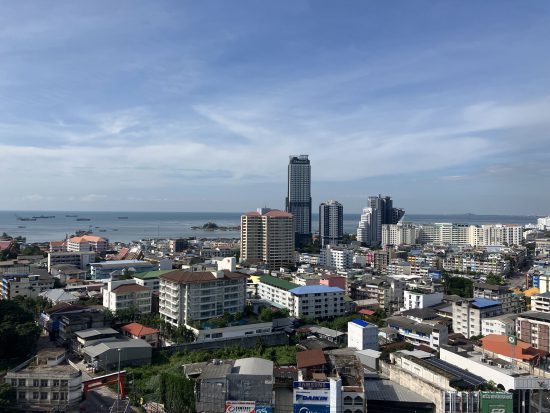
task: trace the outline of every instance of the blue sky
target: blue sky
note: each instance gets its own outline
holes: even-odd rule
[[[0,14],[0,159],[3,177],[1,209],[131,210],[170,211],[245,211],[261,206],[283,207],[288,155],[303,153],[311,155],[313,204],[337,198],[349,213],[360,212],[369,194],[392,194],[395,204],[412,213],[443,213],[550,214],[550,2],[544,1],[425,1],[200,1],[11,2]]]

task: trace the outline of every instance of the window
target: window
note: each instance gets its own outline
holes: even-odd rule
[[[68,382],[67,380],[61,380],[61,385],[63,386],[67,386]]]
[[[19,392],[18,395],[18,399],[21,400],[25,400],[26,398],[26,392]]]
[[[59,400],[65,400],[66,396],[65,397],[65,393],[59,393]]]
[[[40,399],[43,400],[47,400],[48,398],[48,393],[46,392],[41,392],[40,395]]]
[[[16,385],[17,387],[17,379],[11,379],[11,385],[15,387]]]
[[[52,395],[52,400],[58,400],[59,398],[59,393],[55,392],[53,392]]]
[[[26,380],[24,379],[19,379],[18,382],[19,386],[25,386],[26,384]]]
[[[349,405],[353,404],[353,400],[351,396],[346,396],[344,399],[344,405]]]
[[[53,380],[53,386],[55,387],[59,387],[60,384],[60,380],[56,379],[57,380]]]
[[[34,379],[33,382],[33,387],[39,387],[40,381],[38,379]]]
[[[47,387],[48,385],[48,380],[41,380],[40,385],[42,387]]]
[[[38,399],[39,397],[39,392],[33,392],[33,399]]]

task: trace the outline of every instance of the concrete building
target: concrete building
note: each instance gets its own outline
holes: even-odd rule
[[[550,291],[543,292],[545,293],[534,295],[531,298],[531,310],[533,311],[545,313],[550,313]]]
[[[484,283],[474,284],[473,294],[474,298],[483,298],[501,302],[502,306],[502,311],[504,314],[509,313],[518,313],[524,310],[524,301],[522,300],[512,292],[508,286],[495,285]]]
[[[197,272],[189,272],[178,270],[161,275],[159,311],[162,319],[177,327],[188,324],[192,321],[201,321],[220,316],[227,312],[233,314],[244,311],[246,292],[246,284],[247,276],[243,274],[229,271]]]
[[[486,318],[482,319],[482,330],[481,335],[486,336],[491,334],[506,335],[511,335],[515,334],[517,314],[504,314],[499,316]]]
[[[348,347],[355,348],[358,350],[364,350],[368,349],[375,350],[379,350],[378,337],[378,327],[363,320],[359,319],[355,319],[348,322],[348,327],[347,331],[348,335]]]
[[[311,195],[311,165],[307,155],[289,155],[288,176],[287,195],[285,204],[286,206],[286,212],[291,214],[294,218],[293,224],[295,235],[295,245],[299,247],[311,243],[312,236],[311,225],[311,210],[312,206]]]
[[[83,252],[92,251],[100,253],[108,250],[108,240],[104,238],[99,236],[89,235],[84,235],[70,238],[66,240],[66,250],[69,252]]]
[[[280,306],[290,309],[293,302],[290,290],[299,287],[299,285],[279,278],[267,275],[260,276],[260,279],[258,285],[258,295],[263,299]]]
[[[353,261],[354,251],[348,248],[328,245],[321,251],[320,256],[321,260],[318,264],[328,268],[333,268],[338,270],[342,270],[349,269],[353,267]]]
[[[77,411],[82,397],[81,389],[82,381],[82,373],[67,363],[64,349],[44,349],[34,357],[6,373],[4,381],[14,389],[16,394],[16,406],[23,411]]]
[[[290,311],[290,315],[296,317],[326,318],[340,316],[344,315],[350,312],[352,308],[352,300],[345,296],[345,291],[337,287],[330,287],[322,285],[313,285],[309,286],[302,286],[289,290],[290,296],[290,306],[286,306]]]
[[[342,243],[343,233],[343,205],[337,201],[332,200],[321,203],[319,207],[319,234],[322,249],[328,245],[338,245]]]
[[[436,320],[429,320],[422,322],[418,322],[406,317],[398,316],[394,316],[387,319],[388,327],[395,329],[402,338],[416,345],[421,344],[427,345],[435,349],[439,348],[442,345],[447,344],[448,340],[448,326]]]
[[[33,275],[32,274],[25,276],[16,276],[4,275],[1,279],[2,284],[1,287],[1,297],[5,300],[9,300],[18,296],[32,298],[38,297],[40,293],[53,289],[54,285],[54,278],[48,275]]]
[[[499,301],[495,301],[483,298],[477,298],[473,299],[464,299],[459,301],[453,302],[453,331],[456,333],[461,333],[467,338],[474,336],[482,335],[482,320],[486,318],[498,316],[498,315],[502,314],[502,305]]]
[[[117,368],[120,356],[120,367],[133,366],[141,366],[151,363],[152,351],[151,345],[145,341],[140,339],[131,339],[125,338],[110,341],[106,341],[93,345],[82,348],[82,354],[86,363],[94,368],[95,371],[108,370],[112,370]]]
[[[404,306],[405,310],[409,310],[415,308],[424,308],[439,304],[442,302],[444,294],[441,292],[433,292],[429,293],[416,290],[404,290]]]
[[[293,218],[292,214],[276,210],[271,210],[266,208],[256,212],[250,212],[241,216],[241,252],[240,259],[251,264],[265,263],[268,268],[275,269],[288,266],[293,265],[294,261],[294,250],[295,228],[293,225]]]
[[[114,313],[125,310],[136,309],[141,313],[151,313],[152,303],[152,290],[146,287],[139,285],[133,278],[132,280],[110,281],[106,283],[102,290],[103,300],[103,306]]]
[[[96,251],[80,251],[78,252],[49,252],[47,258],[48,268],[48,272],[52,272],[52,267],[57,265],[64,264],[68,264],[73,265],[81,269],[81,270],[85,270],[89,264],[95,261],[96,257]]]
[[[382,247],[390,245],[398,246],[401,245],[414,245],[418,243],[419,229],[418,225],[400,222],[396,224],[382,224],[382,241],[381,243]]]
[[[121,330],[124,335],[132,339],[140,339],[145,341],[151,345],[154,348],[160,347],[160,330],[154,328],[148,327],[138,323],[131,323],[121,327]]]
[[[531,311],[517,314],[516,325],[516,332],[519,339],[529,344],[538,349],[550,352],[550,313]]]
[[[148,261],[136,260],[117,260],[115,261],[110,261],[91,263],[89,264],[90,270],[90,275],[92,279],[96,280],[100,279],[103,280],[115,278],[121,275],[131,274],[143,272],[149,272],[159,270],[159,265]]]

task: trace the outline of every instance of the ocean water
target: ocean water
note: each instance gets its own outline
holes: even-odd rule
[[[63,239],[79,230],[89,230],[112,241],[128,242],[145,238],[161,237],[238,238],[240,234],[236,231],[208,231],[192,230],[192,226],[200,226],[210,221],[222,226],[237,226],[240,222],[240,213],[220,212],[94,212],[72,211],[0,211],[0,233],[5,232],[13,236],[25,236],[29,243]],[[522,224],[535,223],[537,217],[527,216],[481,215],[468,214],[460,215],[432,215],[406,214],[405,221],[421,223],[444,222],[457,222],[474,224],[507,223]],[[360,214],[344,214],[344,232],[355,233]],[[55,218],[39,218],[35,221],[19,221],[17,217],[31,217],[40,215],[55,216]],[[318,215],[313,213],[312,220],[313,232],[318,230]],[[65,215],[76,215],[80,218],[87,218],[91,221],[77,221],[77,217],[69,217]],[[120,220],[119,217],[128,217]]]

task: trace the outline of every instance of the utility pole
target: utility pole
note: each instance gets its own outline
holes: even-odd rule
[[[120,391],[120,382],[121,354],[122,349],[120,348],[117,349],[118,353],[118,366],[117,385],[117,395],[116,408],[116,412],[118,413],[119,409]]]

